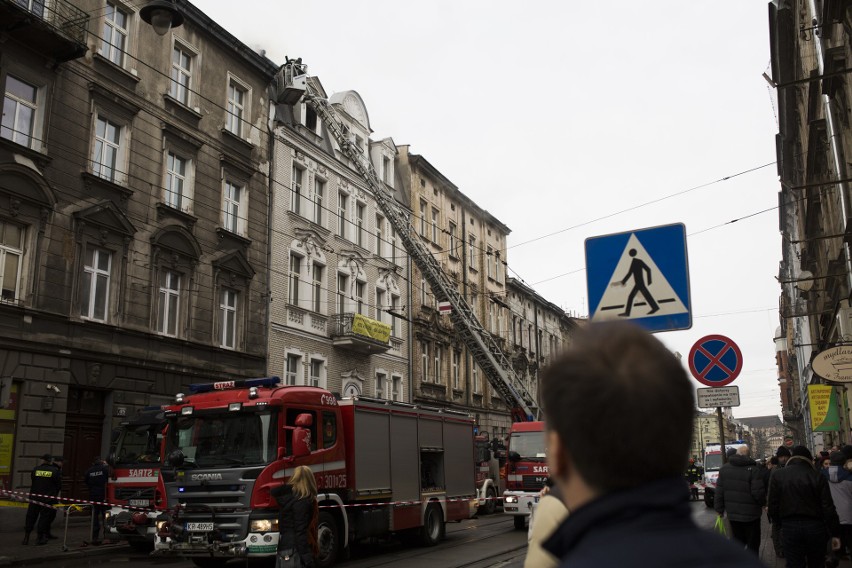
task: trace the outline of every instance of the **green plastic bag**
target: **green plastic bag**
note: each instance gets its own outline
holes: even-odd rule
[[[727,532],[725,524],[722,516],[717,516],[716,521],[714,527],[714,531],[723,537],[727,537]]]

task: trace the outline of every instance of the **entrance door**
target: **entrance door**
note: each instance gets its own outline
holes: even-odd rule
[[[94,457],[100,455],[104,420],[104,392],[71,387],[69,394],[65,432],[63,469],[62,476],[62,495],[73,498],[84,499],[89,496],[82,475],[91,465]]]

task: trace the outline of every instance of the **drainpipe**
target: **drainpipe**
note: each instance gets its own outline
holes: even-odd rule
[[[269,160],[268,183],[267,226],[266,274],[265,291],[265,340],[266,344],[265,353],[267,377],[276,373],[270,373],[269,364],[271,317],[271,312],[272,246],[274,214],[273,209],[274,202],[273,197],[274,193],[273,182],[275,178],[275,157],[276,139],[274,118],[268,122],[268,134]],[[273,109],[274,117],[274,105],[270,103]]]
[[[468,298],[468,260],[467,256],[468,246],[468,236],[466,230],[466,213],[463,207],[460,207],[462,218],[461,230],[462,240],[462,254],[461,258],[462,264],[461,270],[462,272],[462,294],[466,301]],[[466,404],[470,409],[473,403],[472,396],[471,365],[470,361],[472,356],[465,346],[465,356],[464,360],[465,376],[465,388]],[[476,311],[475,306],[471,306],[475,315]]]
[[[822,95],[830,145],[836,179],[843,180],[847,178],[846,166],[843,156],[842,140],[835,124],[834,105],[832,99],[826,94]],[[844,220],[844,232],[846,232],[848,223],[852,216],[852,209],[849,198],[847,183],[840,180],[837,184]],[[820,27],[815,27],[812,36],[815,43],[819,76],[824,74],[825,48],[822,41]],[[844,238],[843,247],[848,290],[852,291],[852,255],[849,242]],[[818,13],[815,0],[809,0],[808,4],[814,23],[819,24],[817,17]]]

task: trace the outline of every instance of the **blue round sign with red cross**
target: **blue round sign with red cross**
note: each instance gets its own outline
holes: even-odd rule
[[[689,369],[696,380],[710,387],[717,387],[724,386],[734,381],[742,370],[743,360],[742,354],[738,346],[728,337],[721,335],[709,335],[700,339],[695,343],[690,351],[688,359]]]

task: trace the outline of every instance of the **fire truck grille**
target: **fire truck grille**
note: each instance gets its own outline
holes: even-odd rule
[[[547,476],[545,475],[524,475],[522,483],[522,491],[540,491],[544,486]]]
[[[152,487],[143,488],[123,487],[119,487],[115,489],[115,497],[117,500],[126,501],[130,499],[155,499],[155,489]]]
[[[239,505],[243,505],[241,495],[236,495],[232,496],[208,496],[190,497],[182,496],[177,499],[182,504],[192,505],[193,504],[208,504],[212,505],[227,504],[239,506]]]

